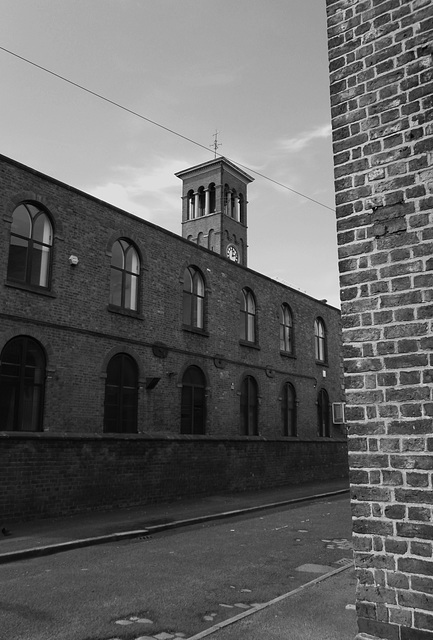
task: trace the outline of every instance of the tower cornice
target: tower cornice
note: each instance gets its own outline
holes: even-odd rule
[[[245,172],[226,158],[222,156],[220,156],[209,161],[189,168],[173,174],[178,178],[182,179],[203,173],[203,170],[209,169],[213,169],[219,166],[233,174],[237,178],[242,180],[246,183],[254,182],[254,178]]]

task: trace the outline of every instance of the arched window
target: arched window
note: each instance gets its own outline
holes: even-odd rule
[[[280,308],[280,351],[292,354],[293,352],[293,327],[292,314],[289,306],[284,303]]]
[[[231,193],[228,184],[224,184],[224,211],[225,215],[230,215],[231,205]]]
[[[330,417],[329,398],[328,394],[325,389],[321,389],[318,394],[317,406],[318,410],[318,435],[321,437],[330,437]]]
[[[189,327],[203,329],[204,327],[204,299],[205,291],[203,278],[198,270],[191,266],[186,268],[184,274],[183,297],[183,324]]]
[[[240,193],[239,196],[239,219],[241,223],[245,225],[246,224],[245,215],[245,202],[244,197],[242,193]]]
[[[326,332],[324,321],[321,318],[317,318],[314,325],[315,339],[315,357],[317,361],[322,362],[326,362],[327,358]]]
[[[245,288],[242,291],[240,315],[240,339],[247,342],[256,343],[256,306],[254,296],[250,289]]]
[[[215,213],[216,209],[216,192],[215,183],[210,183],[208,188],[209,190],[209,213]]]
[[[189,190],[187,196],[187,220],[191,220],[195,218],[196,217],[195,213],[195,199],[194,190]]]
[[[42,347],[38,342],[28,336],[22,336],[10,340],[2,350],[0,364],[0,430],[37,431],[42,430],[42,420],[45,378],[46,358]]]
[[[113,244],[112,251],[111,269],[110,290],[110,304],[125,309],[134,311],[138,311],[138,299],[140,268],[140,259],[137,251],[131,243],[125,239],[120,239]]]
[[[205,404],[205,377],[201,369],[196,366],[190,366],[185,372],[183,376],[182,383],[181,410],[181,434],[205,434],[206,409]]]
[[[48,214],[37,205],[29,203],[22,203],[13,212],[12,219],[7,277],[9,281],[48,289],[50,285],[50,274],[53,238],[53,228]]]
[[[215,236],[214,231],[213,229],[210,229],[208,235],[208,249],[212,251],[215,251],[214,244],[214,240]]]
[[[240,405],[241,435],[258,435],[258,389],[256,380],[251,376],[246,376],[243,380],[241,386]]]
[[[138,368],[134,359],[126,353],[121,353],[114,356],[108,363],[107,370],[105,388],[104,417],[104,431],[108,433],[137,433],[138,382]]]
[[[235,218],[233,219],[238,220],[238,209],[237,211],[238,202],[237,193],[235,189],[232,189],[231,198],[230,217]]]
[[[295,390],[292,384],[286,382],[283,387],[282,392],[282,405],[281,403],[282,411],[283,435],[286,436],[297,436],[297,423],[296,400]]]
[[[205,192],[203,187],[201,185],[198,190],[198,209],[199,207],[198,216],[200,216],[201,217],[205,215]]]

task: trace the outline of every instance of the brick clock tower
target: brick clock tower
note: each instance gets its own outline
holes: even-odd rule
[[[183,181],[182,198],[182,236],[198,245],[203,246],[225,257],[247,267],[247,185],[254,179],[224,157],[219,157],[212,160],[174,174]]]

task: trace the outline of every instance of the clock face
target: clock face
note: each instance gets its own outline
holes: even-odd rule
[[[228,245],[226,249],[226,254],[229,259],[235,262],[239,262],[239,257],[238,250],[232,245]]]

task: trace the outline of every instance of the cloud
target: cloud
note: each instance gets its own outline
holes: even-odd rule
[[[110,180],[103,184],[89,186],[87,190],[96,197],[137,216],[152,222],[172,231],[179,232],[181,217],[181,181],[173,175],[181,167],[188,166],[187,162],[180,160],[173,160],[166,162],[160,160],[150,170],[145,167],[120,166],[113,169],[114,177]]]
[[[331,137],[331,124],[327,124],[315,128],[309,131],[305,131],[294,137],[282,140],[280,144],[285,151],[293,152],[298,151],[306,147],[311,142],[316,139]]]

